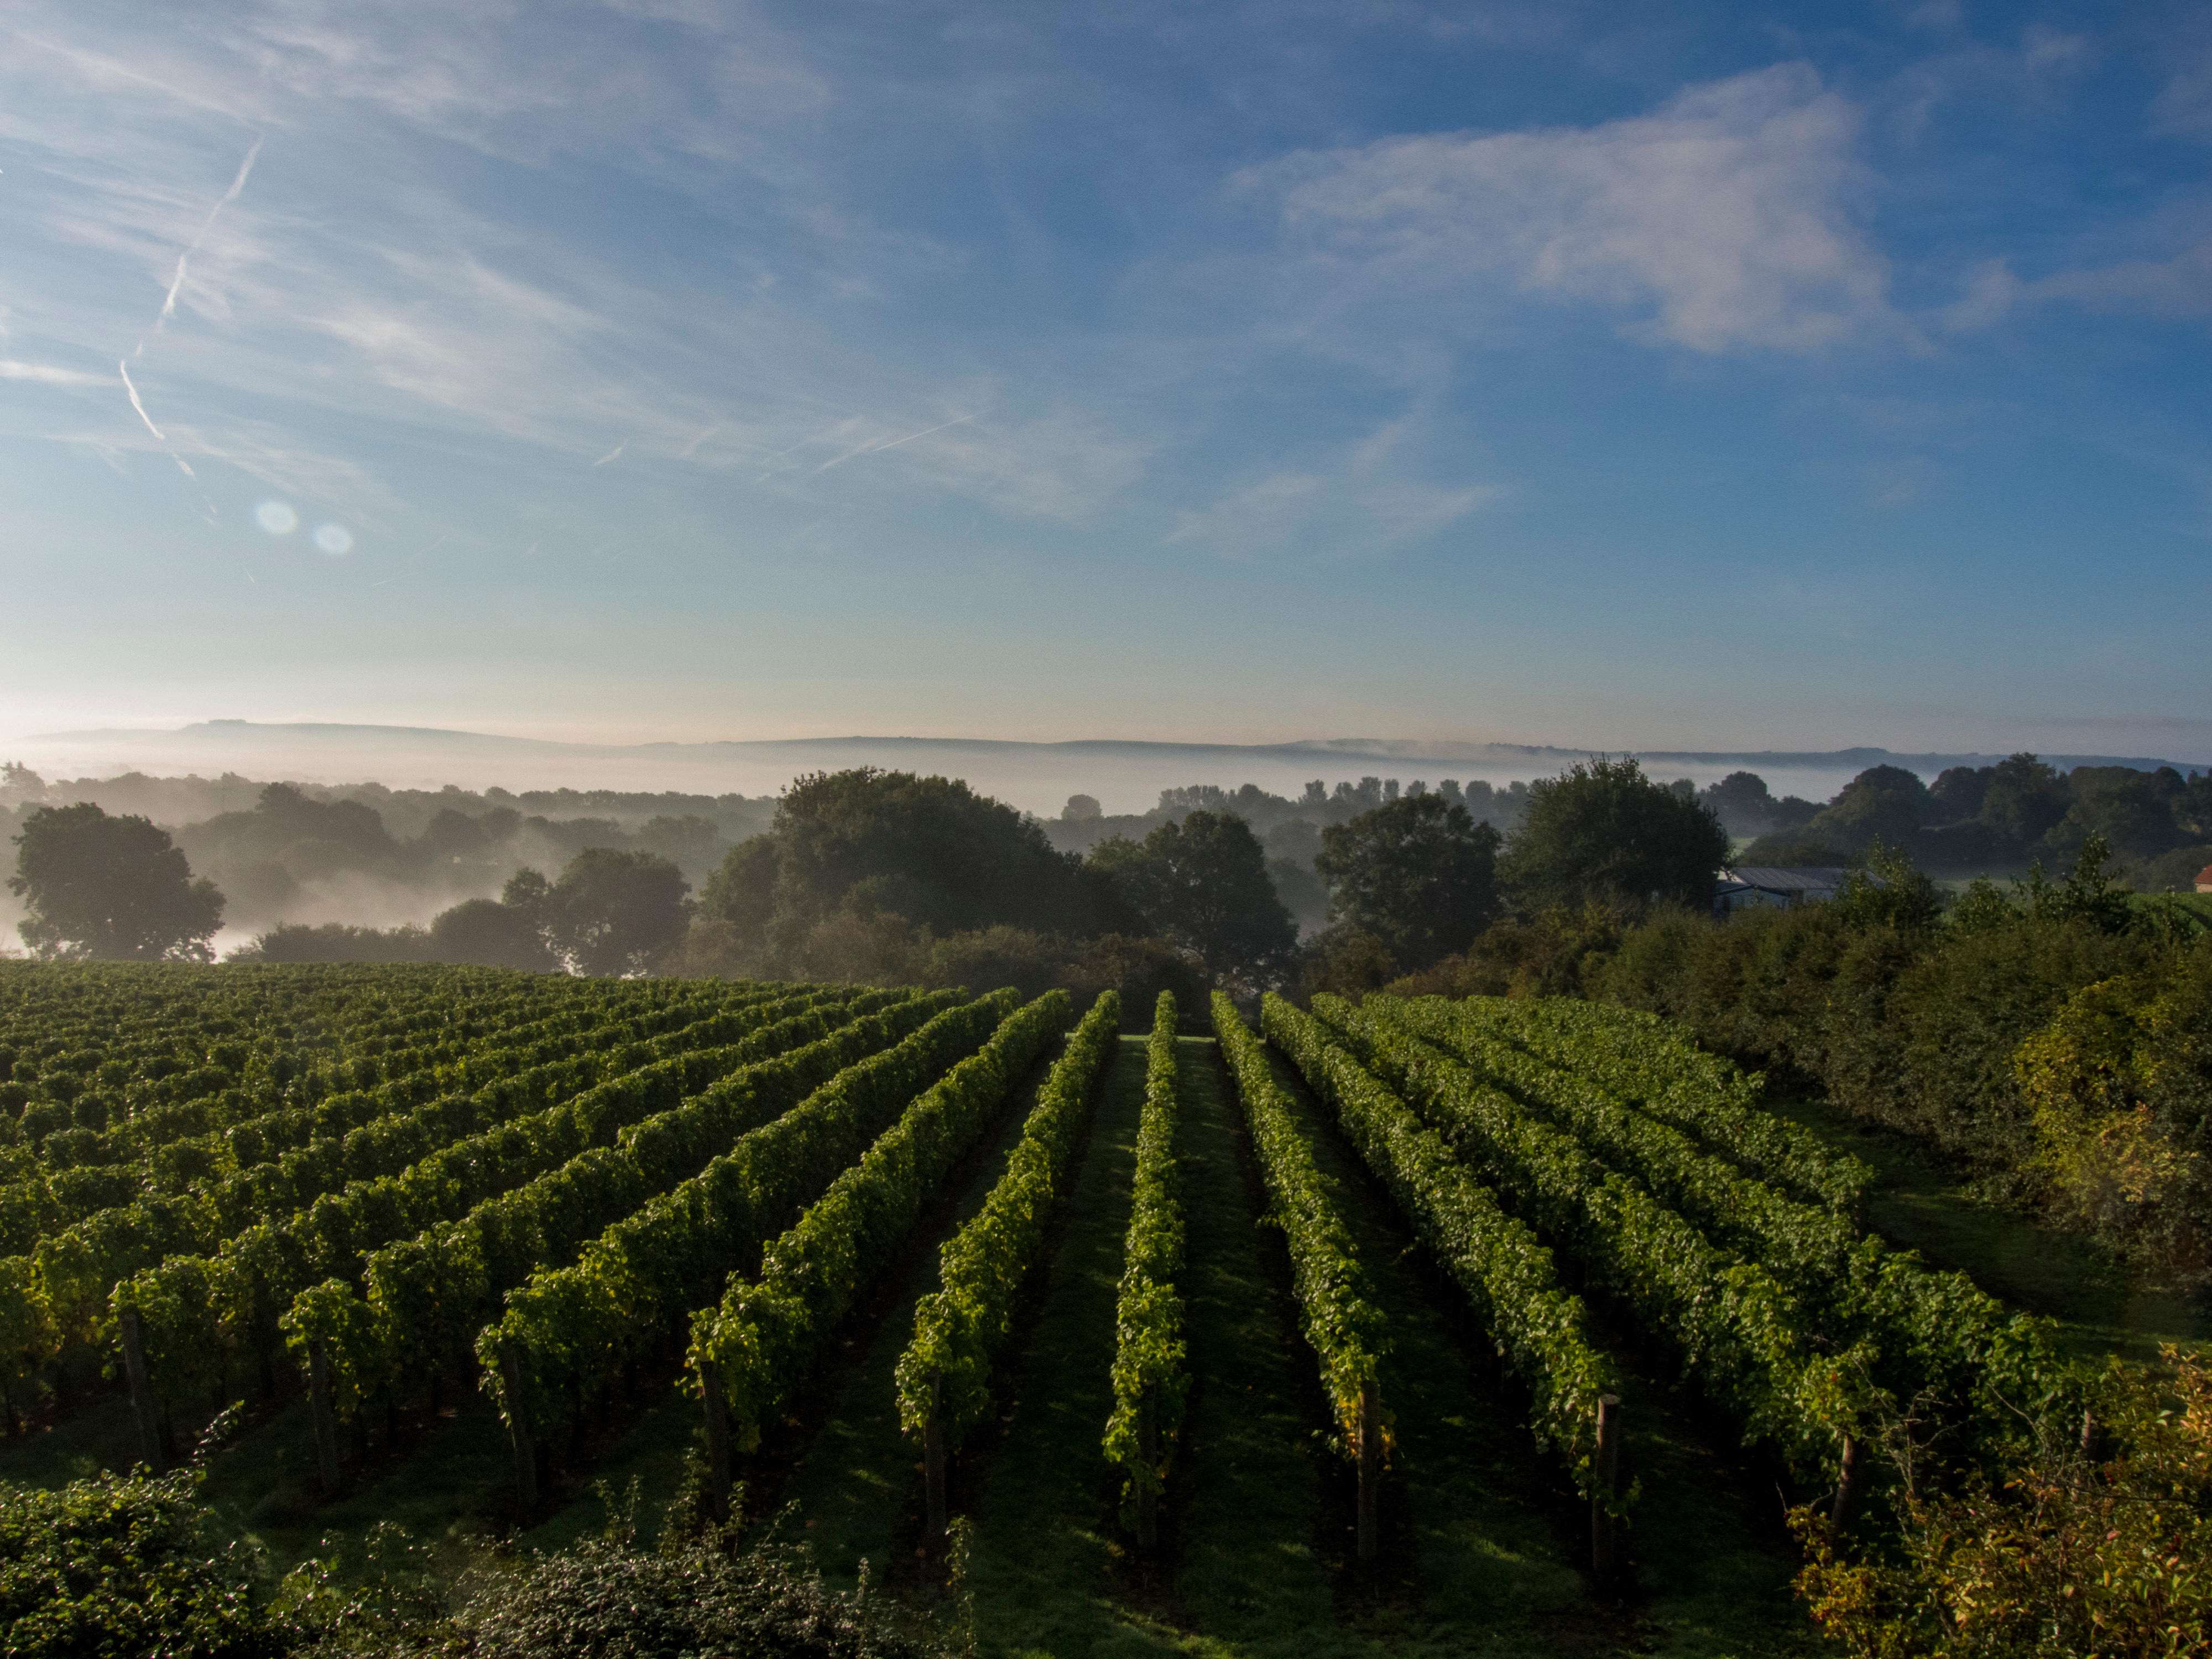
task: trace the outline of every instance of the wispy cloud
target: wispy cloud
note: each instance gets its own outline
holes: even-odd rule
[[[113,386],[116,377],[49,364],[0,358],[0,380],[22,381],[60,386]]]
[[[1788,64],[1682,91],[1650,114],[1583,128],[1406,137],[1297,156],[1247,172],[1247,187],[1277,196],[1294,251],[1322,263],[1336,283],[1360,278],[1376,304],[1446,305],[1472,285],[1508,281],[1522,291],[1627,312],[1632,335],[1711,354],[1754,348],[1800,353],[1829,348],[1854,335],[1896,327],[1887,298],[1887,268],[1856,211],[1869,175],[1856,150],[1862,114],[1806,64]]]

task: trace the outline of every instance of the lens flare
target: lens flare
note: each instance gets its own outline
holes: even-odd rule
[[[349,552],[354,545],[354,538],[349,531],[336,523],[325,523],[313,532],[313,542],[321,551],[331,556],[342,556]]]
[[[273,535],[288,535],[297,528],[300,522],[299,514],[290,504],[278,500],[266,500],[255,508],[255,520],[264,531]]]

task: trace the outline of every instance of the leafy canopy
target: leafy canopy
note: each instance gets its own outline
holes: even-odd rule
[[[1729,837],[1707,808],[1646,777],[1635,758],[1600,757],[1530,787],[1527,817],[1508,842],[1498,872],[1518,902],[1534,910],[1560,904],[1576,908],[1592,900],[1638,905],[1669,901],[1702,908],[1710,904],[1717,872],[1729,855]]]
[[[1332,887],[1328,914],[1333,923],[1349,924],[1380,939],[1401,970],[1418,971],[1465,947],[1498,915],[1498,899],[1495,864],[1501,837],[1492,825],[1476,823],[1465,808],[1437,794],[1408,795],[1323,830],[1316,868]]]
[[[16,874],[8,882],[10,891],[27,901],[31,915],[19,927],[25,942],[42,958],[211,961],[210,942],[222,918],[224,897],[210,881],[193,878],[187,860],[166,832],[142,816],[111,817],[94,803],[34,810],[15,840],[19,848]]]
[[[1271,983],[1285,970],[1297,942],[1296,928],[1267,872],[1264,850],[1244,820],[1230,813],[1199,811],[1156,827],[1140,843],[1118,836],[1100,843],[1091,853],[1090,865],[1108,878],[1121,897],[1150,930],[1195,957],[1215,980]]]

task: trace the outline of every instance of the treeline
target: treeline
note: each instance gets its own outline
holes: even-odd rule
[[[2212,773],[2182,774],[2172,768],[2079,767],[2065,774],[2024,752],[1990,767],[1948,769],[1929,784],[1905,769],[1883,764],[1861,772],[1830,804],[1805,816],[1790,811],[1747,848],[1740,860],[1746,865],[1819,866],[1856,862],[1876,841],[1905,852],[1921,866],[1948,874],[2022,872],[2035,860],[2070,864],[2094,836],[2126,864],[2134,885],[2147,891],[2183,890],[2212,859]],[[1737,774],[1706,793],[1727,795],[1733,825],[1757,821],[1764,784],[1752,774]]]
[[[291,783],[258,783],[242,777],[157,779],[134,774],[111,780],[48,782],[26,767],[0,769],[0,843],[14,838],[40,810],[91,807],[112,816],[142,817],[166,830],[194,870],[223,893],[228,927],[258,933],[290,923],[424,917],[447,905],[494,893],[520,867],[557,869],[589,848],[646,853],[673,863],[691,883],[702,882],[730,846],[766,828],[775,809],[773,799],[597,791],[396,791],[371,784],[334,788]],[[421,959],[404,946],[401,956],[374,955],[355,960]]]

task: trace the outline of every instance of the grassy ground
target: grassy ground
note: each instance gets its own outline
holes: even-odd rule
[[[2084,1355],[2115,1352],[2136,1358],[2152,1358],[2161,1342],[2212,1343],[2212,1316],[2185,1297],[2139,1290],[2124,1268],[2080,1237],[2045,1227],[2020,1212],[1978,1200],[1929,1151],[1906,1138],[1858,1122],[1820,1097],[1776,1097],[1770,1102],[1778,1113],[1814,1129],[1832,1144],[1862,1157],[1876,1170],[1881,1183],[1868,1201],[1868,1224],[1898,1245],[1919,1250],[1930,1264],[1966,1273],[1983,1289],[2017,1306],[2057,1320],[2064,1343]]]

